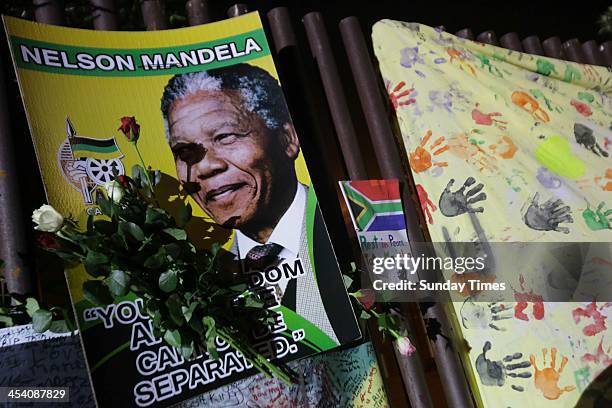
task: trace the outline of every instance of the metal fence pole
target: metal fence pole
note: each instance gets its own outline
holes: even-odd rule
[[[408,175],[402,171],[401,160],[396,145],[390,123],[385,108],[378,82],[361,28],[356,17],[347,17],[340,22],[340,28],[349,60],[372,140],[376,157],[384,178],[395,178],[405,181]],[[439,338],[434,343],[436,354],[436,361],[447,401],[451,407],[474,407],[473,403],[460,360],[455,350]],[[408,192],[404,181],[402,197],[408,233],[412,240],[418,242],[424,242],[424,234],[417,220],[423,218],[418,215],[417,206]],[[450,334],[452,329],[441,304],[437,303],[429,310],[430,316],[438,320],[441,326],[442,332]],[[423,399],[422,403],[427,403],[427,399]]]

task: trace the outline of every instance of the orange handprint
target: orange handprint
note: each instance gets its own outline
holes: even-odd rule
[[[413,98],[405,99],[414,93],[414,88],[404,89],[407,84],[403,81],[400,82],[391,90],[392,83],[389,80],[386,85],[386,89],[393,107],[395,111],[401,106],[406,106],[414,103],[417,101]]]
[[[469,63],[467,61],[466,55],[461,51],[454,48],[447,48],[447,52],[450,57],[450,63],[453,63],[454,61],[458,61],[460,69],[468,72],[476,78],[476,72],[473,66]]]
[[[452,154],[464,160],[470,165],[477,166],[479,171],[487,170],[492,172],[497,171],[496,161],[495,157],[488,154],[476,144],[471,142],[465,134],[458,134],[449,140],[449,147]]]
[[[595,183],[604,191],[612,191],[612,168],[608,168],[607,170],[606,168],[605,176],[596,176],[594,179]]]
[[[432,162],[432,154],[424,148],[425,147],[432,135],[432,131],[428,131],[418,147],[416,147],[415,151],[409,154],[409,162],[411,167],[415,173],[420,173],[434,166],[439,167],[444,167],[448,166],[448,162]],[[441,145],[446,140],[443,136],[437,139],[429,146],[429,150],[432,150]],[[450,148],[445,145],[432,152],[434,156],[438,156]]]
[[[534,375],[534,379],[535,387],[540,390],[545,398],[551,400],[556,400],[565,392],[573,391],[576,387],[572,385],[561,388],[558,385],[561,373],[562,373],[569,359],[565,355],[562,359],[561,364],[558,370],[556,368],[556,361],[557,349],[553,347],[550,349],[551,353],[551,360],[550,367],[546,367],[541,370],[537,368],[535,355],[530,355],[530,361],[535,370]],[[542,348],[543,360],[543,364],[546,365],[547,348]]]
[[[531,114],[537,120],[547,123],[550,121],[549,115],[540,107],[538,102],[528,94],[524,92],[520,91],[516,91],[511,94],[511,99],[513,103],[525,111]]]
[[[508,136],[504,135],[494,144],[489,145],[489,149],[490,149],[492,153],[497,155],[504,159],[512,159],[518,150],[518,148],[511,138]],[[498,149],[498,146],[504,146],[504,149]]]

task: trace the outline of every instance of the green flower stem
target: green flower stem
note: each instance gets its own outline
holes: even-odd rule
[[[147,167],[146,166],[143,158],[141,154],[137,145],[137,141],[133,142],[132,142],[134,146],[139,158],[143,168],[144,169],[146,178],[147,178],[149,189],[153,197],[155,197],[155,195],[153,189],[153,185],[150,178]]]
[[[277,378],[281,380],[288,385],[292,384],[290,377],[277,366],[266,359],[263,355],[259,353],[251,346],[237,343],[231,334],[225,328],[217,328],[217,335],[230,345],[233,348],[238,351],[261,372],[263,372],[267,377],[271,377],[271,373]]]

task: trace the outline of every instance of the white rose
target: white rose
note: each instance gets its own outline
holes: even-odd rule
[[[38,209],[33,211],[32,217],[32,221],[36,224],[35,229],[41,231],[51,232],[55,232],[59,230],[63,224],[64,220],[63,216],[52,207],[52,206],[45,204]]]
[[[112,180],[104,184],[104,187],[107,193],[107,195],[113,202],[118,203],[120,202],[124,194],[124,190],[120,183],[116,180]]]

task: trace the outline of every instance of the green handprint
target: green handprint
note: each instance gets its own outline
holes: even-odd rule
[[[588,227],[593,231],[608,229],[612,229],[612,219],[609,218],[612,214],[612,209],[608,210],[604,212],[603,209],[606,203],[602,201],[594,212],[587,203],[587,208],[582,214],[584,220]]]
[[[565,69],[564,78],[563,80],[566,82],[571,82],[574,80],[579,81],[582,77],[582,75],[579,69],[570,64],[567,64]]]
[[[554,64],[546,60],[542,59],[538,59],[536,62],[537,72],[542,75],[548,76],[552,73],[558,74],[555,67]]]

